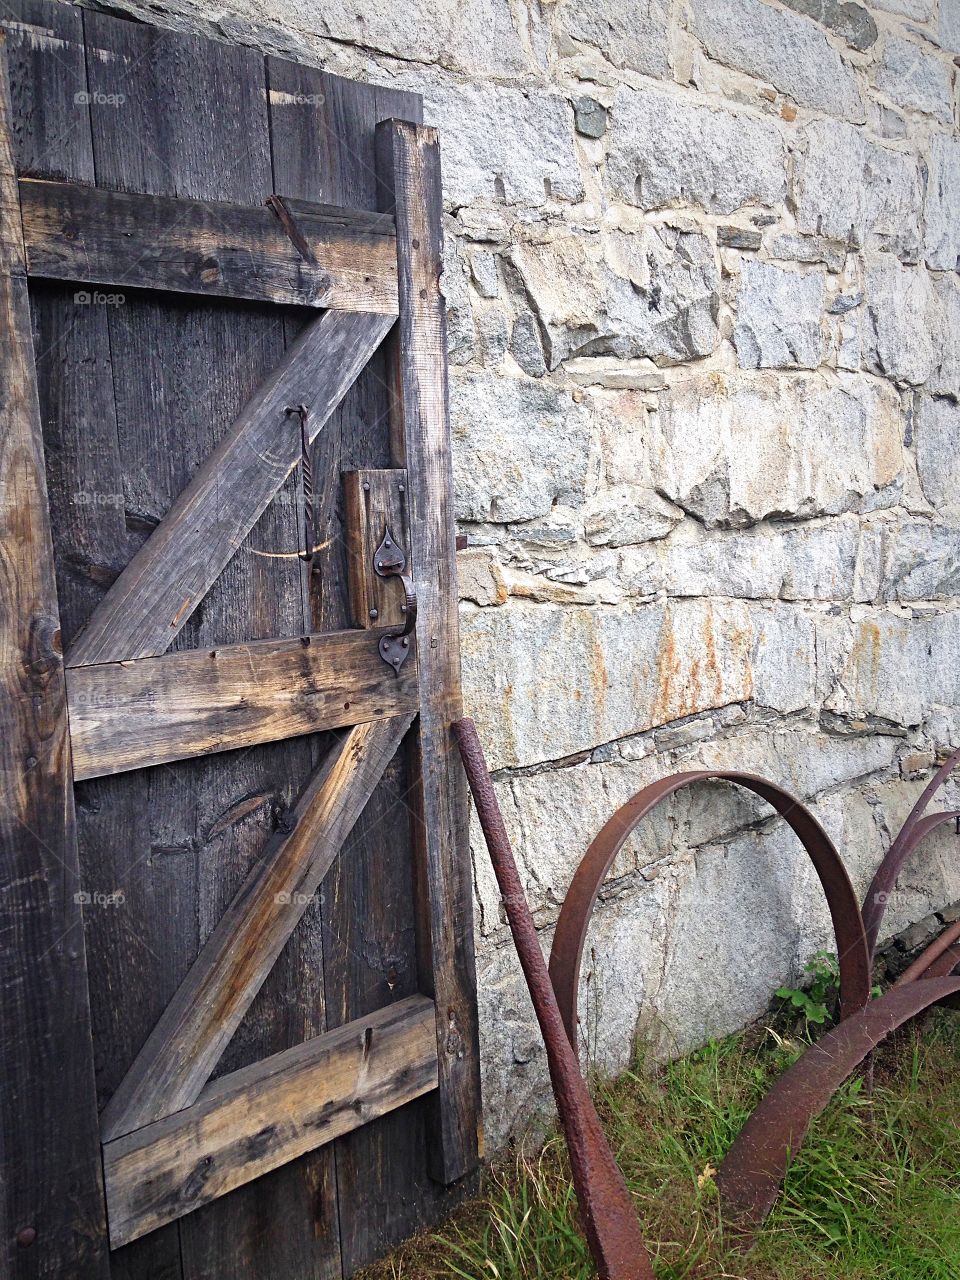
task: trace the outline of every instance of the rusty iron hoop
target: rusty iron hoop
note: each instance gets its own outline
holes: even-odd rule
[[[549,970],[570,1042],[577,1050],[578,994],[582,956],[591,917],[603,883],[618,853],[641,820],[663,801],[694,782],[720,780],[740,785],[767,801],[793,829],[813,863],[825,893],[837,943],[841,982],[841,1018],[848,1017],[865,1006],[870,999],[871,975],[867,941],[856,896],[842,860],[828,835],[802,802],[769,781],[752,774],[729,771],[693,771],[662,779],[641,790],[614,813],[588,848],[574,876],[560,912],[550,957]]]
[[[956,811],[923,816],[927,807],[937,792],[960,765],[960,749],[943,763],[925,788],[887,852],[876,872],[865,896],[862,912],[872,962],[887,903],[901,871],[907,860],[919,844],[933,829],[960,816]]]
[[[831,1029],[773,1084],[740,1131],[716,1175],[723,1206],[740,1225],[753,1232],[762,1224],[776,1201],[792,1157],[798,1151],[813,1119],[823,1111],[838,1088],[889,1034],[926,1009],[960,992],[960,978],[928,977],[893,988]]]

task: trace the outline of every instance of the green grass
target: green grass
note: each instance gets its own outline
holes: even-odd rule
[[[651,1076],[641,1066],[595,1089],[606,1130],[633,1195],[659,1280],[821,1280],[959,1280],[960,1264],[960,1014],[942,1012],[921,1033],[910,1028],[877,1052],[873,1098],[866,1098],[858,1079],[847,1084],[815,1126],[789,1172],[782,1197],[751,1251],[740,1252],[721,1220],[712,1173],[765,1088],[798,1054],[801,1046],[759,1029],[708,1046]],[[561,1139],[553,1137],[542,1152],[488,1172],[481,1197],[463,1208],[436,1232],[413,1241],[364,1275],[370,1280],[589,1280],[596,1275],[577,1225],[576,1205]]]

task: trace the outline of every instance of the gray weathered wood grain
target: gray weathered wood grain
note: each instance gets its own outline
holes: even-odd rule
[[[194,1102],[298,921],[402,740],[413,716],[408,715],[353,728],[312,778],[290,818],[290,831],[276,836],[228,908],[101,1117],[101,1134],[108,1141],[184,1108]]]
[[[378,171],[383,209],[396,215],[400,311],[392,362],[395,463],[407,469],[411,499],[410,522],[418,606],[417,644],[421,700],[418,743],[419,799],[422,820],[415,825],[420,863],[418,910],[422,988],[435,996],[438,1015],[440,1089],[431,1134],[432,1172],[443,1183],[458,1180],[477,1166],[480,1123],[479,1058],[471,885],[465,780],[449,727],[462,708],[446,354],[445,308],[439,285],[442,263],[442,207],[437,130],[394,120],[378,125]]]
[[[0,32],[0,402],[0,1023],[2,1189],[0,1267],[1,1274],[92,1279],[109,1275],[101,1173],[99,1169],[92,1045],[79,891],[79,876],[63,666],[38,399],[16,177],[6,37]],[[75,38],[76,27],[67,16],[61,30]]]
[[[309,409],[309,435],[314,439],[394,322],[390,317],[376,314],[327,311],[311,323],[245,407],[231,429],[184,490],[157,529],[119,577],[68,656],[72,666],[157,655],[164,653],[300,459],[301,443],[298,419],[286,409],[303,402]]]
[[[105,1144],[103,1155],[112,1248],[117,1248],[393,1110],[437,1087],[436,1016],[431,999],[414,996],[210,1083],[190,1108]]]
[[[367,214],[297,203],[294,207],[296,225],[311,254],[305,260],[270,208],[108,191],[80,184],[23,179],[20,188],[28,276],[99,284],[114,290],[143,288],[344,310],[396,314],[396,257],[392,221],[386,214],[379,223]]]
[[[206,650],[189,650],[157,657],[67,669],[67,683],[74,779],[91,778],[175,760],[216,753],[387,718],[418,710],[416,663],[408,661],[397,676],[379,655],[376,633],[344,631],[283,640],[267,640]]]

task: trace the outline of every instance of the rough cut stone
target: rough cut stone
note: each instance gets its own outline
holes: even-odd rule
[[[718,343],[719,273],[707,236],[665,227],[645,227],[636,232],[609,231],[602,239],[567,233],[541,244],[519,244],[510,256],[546,338],[548,367],[552,368],[586,348],[628,358],[645,356],[673,363],[710,354]]]
[[[611,390],[658,391],[667,383],[663,372],[649,360],[642,358],[630,361],[619,360],[615,357],[602,356],[598,357],[579,357],[565,362],[565,371],[571,378],[582,386],[599,387]]]
[[[497,298],[499,291],[499,282],[496,255],[486,251],[480,251],[473,254],[470,261],[471,273],[474,283],[480,296],[489,299]]]
[[[960,278],[952,272],[935,279],[934,286],[939,303],[942,323],[942,338],[937,366],[927,383],[928,389],[934,393],[960,398]]]
[[[561,608],[511,601],[500,609],[466,610],[462,617],[463,665],[467,703],[478,724],[493,769],[555,759],[701,711],[750,698],[754,689],[751,659],[755,638],[751,611],[739,602],[684,601],[672,606],[660,603],[634,608]]]
[[[652,462],[655,485],[665,496],[709,526],[748,525],[776,515],[807,517],[892,504],[903,467],[899,399],[893,387],[845,373],[830,381],[818,375],[730,375],[711,373],[687,378],[661,395],[658,432],[653,435]]]
[[[931,278],[923,268],[904,267],[892,254],[868,255],[866,271],[866,296],[865,355],[867,367],[880,374],[915,385],[923,384],[937,368],[942,342],[942,314]]]
[[[870,48],[876,41],[878,34],[876,23],[867,10],[857,3],[834,0],[782,0],[786,6],[814,19],[843,38],[854,48],[862,52]]]
[[[575,125],[577,132],[583,136],[593,139],[599,139],[605,133],[607,125],[607,111],[598,101],[589,97],[579,97],[574,103]]]
[[[953,79],[949,68],[939,57],[925,51],[919,44],[901,37],[889,36],[884,42],[881,59],[875,70],[874,81],[876,88],[902,109],[922,112],[948,124],[953,122]]]
[[[803,235],[795,233],[782,233],[775,238],[770,247],[770,254],[773,258],[805,263],[825,263],[830,272],[835,274],[842,271],[845,263],[847,250],[845,245],[819,236]]]
[[[505,1143],[514,1129],[527,1128],[532,1121],[549,1114],[551,1093],[544,1048],[536,1033],[536,1018],[515,949],[508,940],[494,948],[478,948],[477,963],[478,1002],[485,1139],[493,1151]],[[481,835],[474,845],[474,866],[483,867],[489,860]]]
[[[809,709],[816,699],[817,661],[817,632],[814,620],[799,608],[777,603],[752,613],[754,637],[751,661],[754,686],[753,697],[758,706],[771,709],[782,715]]]
[[[713,58],[731,67],[767,81],[799,103],[856,122],[865,120],[863,103],[854,75],[817,25],[805,18],[786,13],[758,0],[692,0],[689,10],[690,28]]]
[[[762,233],[757,229],[734,226],[720,226],[717,230],[718,243],[722,246],[741,250],[752,251],[760,250],[762,242]]]
[[[930,21],[934,14],[935,0],[872,0],[872,8],[896,14],[922,22]]]
[[[404,8],[404,20],[398,23],[396,8],[387,0],[331,0],[320,7],[298,1],[268,0],[266,5],[240,0],[240,7],[258,20],[273,19],[289,29],[292,25],[305,32],[420,63],[440,63],[455,70],[514,76],[529,70],[520,37],[513,20],[508,0],[414,0]]]
[[[479,359],[485,368],[496,368],[501,364],[508,348],[509,336],[506,317],[498,308],[483,308],[476,317]]]
[[[956,511],[960,510],[960,405],[948,400],[923,397],[917,417],[916,440],[918,472],[924,495],[937,511],[942,512],[950,508]]]
[[[863,529],[855,516],[844,516],[823,526],[808,528],[765,528],[754,531],[715,533],[684,545],[672,540],[659,551],[664,588],[669,596],[698,596],[719,595],[739,598],[799,601],[869,601],[877,597],[880,579],[880,533]]]
[[[596,392],[592,399],[599,428],[600,448],[604,478],[609,485],[630,485],[651,488],[651,481],[647,442],[649,426],[646,396],[635,391],[626,390],[610,392]]]
[[[728,214],[746,205],[774,206],[784,198],[786,148],[778,126],[747,112],[709,107],[697,101],[695,96],[681,96],[653,90],[637,91],[623,87],[615,95],[608,134],[607,179],[613,198],[648,209],[693,204],[715,214]]]
[[[895,527],[889,531],[884,572],[884,598],[911,601],[943,599],[956,599],[960,594],[960,528],[917,521]]]
[[[622,358],[648,357],[671,364],[712,354],[718,344],[719,273],[709,238],[698,232],[681,232],[668,227],[646,227],[640,233],[612,232],[605,237],[605,260],[609,269],[607,280],[608,349]]]
[[[566,35],[595,47],[616,66],[663,78],[670,75],[668,52],[670,26],[669,22],[670,10],[669,0],[635,0],[627,7],[618,0],[561,0],[557,14],[558,29]]]
[[[881,612],[862,620],[855,628],[853,640],[836,687],[826,704],[827,708],[862,721],[869,717],[896,726],[919,726],[931,702],[955,706],[960,700],[960,611],[931,616],[909,618]]]
[[[564,359],[592,341],[598,336],[601,317],[606,308],[606,293],[602,267],[599,262],[600,246],[596,236],[585,236],[570,232],[563,232],[545,243],[520,244],[511,249],[510,260],[516,270],[545,337],[548,367],[554,368]]]
[[[857,247],[873,242],[914,261],[919,249],[919,225],[923,194],[921,169],[913,157],[867,141],[858,130],[836,121],[814,121],[803,132],[801,153],[797,160],[793,189],[798,229]]]
[[[954,53],[960,53],[960,0],[940,0],[939,27],[939,40],[944,49]]]
[[[510,351],[519,366],[532,377],[539,378],[545,374],[546,366],[542,345],[536,319],[529,310],[524,309],[516,316],[510,339]]]
[[[930,169],[925,206],[925,255],[928,265],[936,269],[948,271],[960,270],[960,218],[956,215],[960,204],[960,138],[938,133],[931,144]]]
[[[552,199],[580,200],[585,192],[574,147],[572,110],[567,100],[551,93],[500,86],[462,83],[435,73],[398,76],[396,85],[423,93],[425,120],[442,128],[444,197],[447,204],[456,207],[473,202],[502,200],[507,203],[540,206]]]
[[[665,537],[683,518],[683,513],[651,491],[634,486],[620,486],[602,491],[590,504],[590,510],[585,519],[585,536],[589,545],[618,547],[634,545]]]
[[[468,600],[482,606],[497,606],[505,603],[508,597],[508,591],[502,568],[491,550],[483,547],[467,548],[457,553],[457,577],[460,600]]]
[[[455,506],[458,519],[501,522],[531,519],[549,512],[557,499],[581,500],[587,473],[590,439],[589,414],[566,393],[544,384],[486,374],[466,373],[451,378],[451,420],[455,473]]]
[[[744,262],[737,300],[737,319],[733,334],[739,363],[742,368],[815,368],[821,363],[824,347],[822,320],[825,303],[825,274],[821,271],[803,274],[756,260]]]
[[[450,361],[455,364],[466,364],[474,357],[476,332],[468,285],[468,268],[457,242],[453,238],[446,240],[444,254],[444,269],[441,284],[446,303],[448,346]]]

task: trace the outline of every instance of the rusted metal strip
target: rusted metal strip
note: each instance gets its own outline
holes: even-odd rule
[[[960,978],[928,978],[895,987],[834,1027],[777,1080],[743,1127],[717,1173],[717,1182],[724,1212],[749,1231],[759,1227],[773,1207],[792,1157],[799,1149],[813,1119],[824,1110],[834,1093],[864,1059],[893,1031],[934,1004],[960,992]]]
[[[567,1037],[555,995],[474,724],[466,717],[453,726],[521,963],[545,1043],[552,1084],[567,1143],[585,1234],[601,1280],[653,1280],[654,1275],[643,1241],[632,1199],[606,1140],[572,1045]]]
[[[871,979],[866,940],[857,899],[840,855],[819,823],[800,801],[769,781],[747,773],[720,771],[697,771],[674,775],[646,787],[616,811],[593,841],[576,872],[565,899],[554,936],[549,971],[571,1045],[577,1046],[577,1001],[582,955],[591,917],[601,886],[620,849],[642,819],[664,800],[693,783],[710,780],[722,780],[742,786],[770,803],[792,828],[814,864],[827,899],[837,943],[841,981],[841,1017],[846,1017],[863,1008],[870,998]]]
[[[950,818],[942,815],[933,815],[927,819],[922,818],[926,809],[936,794],[960,764],[960,749],[952,754],[936,772],[918,800],[880,865],[867,892],[863,905],[863,919],[867,934],[871,961],[874,954],[887,904],[903,866],[912,852],[931,829]]]
[[[949,976],[960,963],[960,948],[956,945],[960,939],[960,919],[947,927],[900,976],[894,985],[898,987],[920,979]]]

